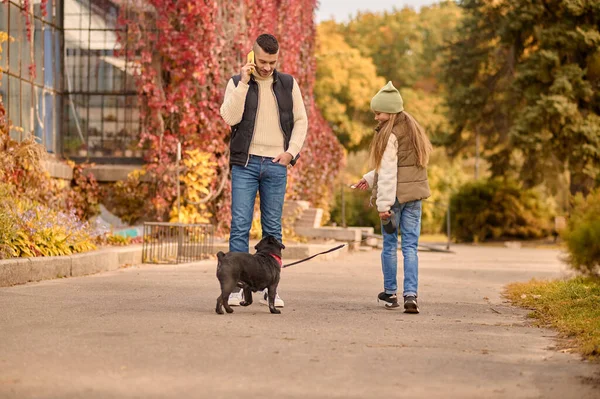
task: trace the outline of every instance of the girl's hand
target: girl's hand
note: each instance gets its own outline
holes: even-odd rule
[[[369,186],[367,182],[363,177],[360,181],[351,186],[350,187],[354,189],[365,190],[369,188]]]
[[[390,210],[385,212],[379,212],[379,215],[380,219],[385,220],[389,219],[391,216]]]

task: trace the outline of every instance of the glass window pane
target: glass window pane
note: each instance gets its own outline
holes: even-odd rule
[[[62,123],[61,115],[62,105],[62,95],[54,95],[54,107],[53,111],[54,115],[53,138],[53,146],[52,151],[58,154],[60,150],[59,145],[59,140],[62,133],[61,127]]]
[[[11,137],[17,140],[21,140],[21,135],[19,130],[21,126],[21,121],[20,119],[21,115],[20,111],[21,107],[20,102],[20,79],[13,77],[9,77],[8,96],[9,99],[8,104],[8,115],[9,123],[12,127],[10,133]]]
[[[0,3],[0,32],[4,33],[8,31],[8,17],[9,3]],[[5,38],[6,40],[0,44],[1,45],[0,52],[0,68],[5,71],[7,67],[8,47],[8,38]]]
[[[37,20],[35,21],[34,42],[34,53],[36,69],[36,77],[35,82],[40,85],[43,83],[44,73],[44,38],[43,25],[41,21]]]
[[[28,135],[32,133],[32,87],[30,83],[21,80],[21,126],[23,129],[23,137],[27,137]]]
[[[40,18],[42,18],[41,1],[42,0],[32,0],[31,3],[33,3],[33,10],[35,17]]]
[[[47,0],[46,11],[46,15],[44,18],[44,20],[52,23],[54,18],[54,7],[53,0]]]
[[[46,25],[44,35],[44,85],[48,87],[54,87],[54,76],[53,51],[53,43],[52,30],[50,26]]]
[[[37,138],[42,142],[43,138],[43,127],[42,129],[44,119],[43,96],[43,90],[39,87],[34,87],[34,106],[33,110],[34,128],[34,133]]]
[[[9,65],[9,69],[15,76],[20,76],[20,63],[21,55],[20,53],[22,37],[22,33],[21,24],[23,17],[20,10],[17,6],[10,4],[9,27],[9,34],[13,40],[9,41],[9,50],[8,55]]]
[[[96,51],[90,51],[88,57],[90,65],[89,74],[87,74],[88,77],[87,82],[88,84],[87,89],[93,92],[98,91],[98,79],[97,75],[98,71],[98,59]]]
[[[54,39],[54,54],[53,58],[54,74],[54,82],[53,87],[59,91],[63,91],[63,84],[61,74],[61,67],[62,63],[63,55],[61,44],[61,32],[52,28]]]
[[[54,23],[55,25],[60,26],[62,25],[62,19],[60,16],[60,12],[63,1],[64,0],[55,0],[53,1],[53,5]]]
[[[48,112],[45,113],[44,126],[44,144],[48,152],[54,152],[54,112],[52,112],[54,109],[54,98],[53,94],[47,93],[45,96],[45,108]]]
[[[26,24],[25,16],[22,15],[21,28],[22,33],[20,42],[21,46],[21,77],[24,79],[31,79],[30,70],[30,66],[33,63],[31,51],[31,42],[32,38],[28,36]],[[34,22],[30,16],[30,21],[33,26]]]
[[[8,111],[8,100],[9,102],[8,89],[9,85],[8,81],[9,77],[7,74],[3,73],[1,82],[0,89],[1,100],[4,105],[6,111]]]

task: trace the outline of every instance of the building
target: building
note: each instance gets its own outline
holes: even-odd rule
[[[140,115],[134,82],[136,67],[120,50],[118,35],[126,35],[126,31],[117,27],[117,20],[119,9],[116,2],[105,0],[46,0],[44,16],[42,0],[30,0],[29,10],[23,9],[24,3],[18,0],[8,0],[0,4],[0,32],[7,32],[11,39],[3,43],[0,64],[2,79],[0,90],[8,117],[13,127],[10,132],[12,137],[19,139],[31,131],[50,154],[49,170],[57,177],[68,177],[69,171],[59,160],[67,158],[79,162],[90,161],[99,165],[96,175],[102,180],[122,179],[131,168],[142,163],[142,150],[138,147],[140,130]]]

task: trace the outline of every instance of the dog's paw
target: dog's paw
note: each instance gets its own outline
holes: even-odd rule
[[[252,302],[242,301],[238,304],[241,306],[248,306],[252,304]]]
[[[227,308],[225,309],[227,313],[232,313],[235,311],[231,308]]]
[[[270,312],[273,314],[281,314],[281,311],[275,308],[271,309],[270,308]]]
[[[220,315],[224,314],[223,310],[221,309],[215,309],[215,312],[218,314],[222,314]]]

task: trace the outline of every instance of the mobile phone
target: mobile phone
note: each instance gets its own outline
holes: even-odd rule
[[[254,52],[252,49],[247,55],[247,63],[251,63],[253,64],[255,63],[254,58]],[[255,69],[256,68],[252,68],[252,73],[254,73]]]

